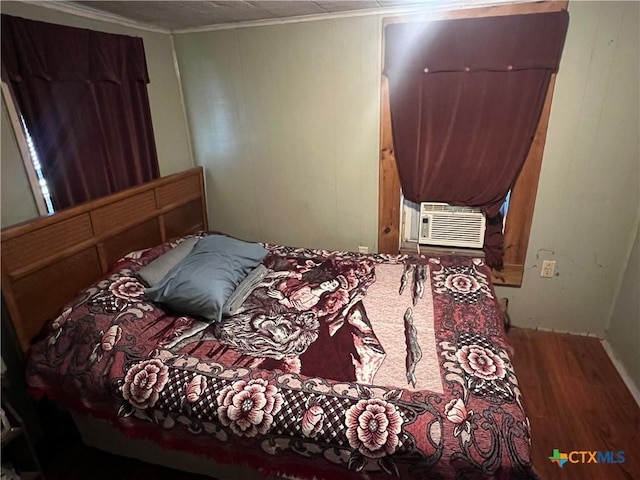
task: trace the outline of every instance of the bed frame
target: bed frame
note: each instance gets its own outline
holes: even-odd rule
[[[1,235],[2,296],[14,326],[22,351],[27,352],[31,342],[47,321],[55,317],[66,303],[72,300],[77,293],[107,273],[111,265],[128,252],[154,246],[170,239],[208,229],[203,169],[199,167],[162,178],[43,217],[3,229]]]

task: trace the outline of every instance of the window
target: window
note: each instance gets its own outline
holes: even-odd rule
[[[555,79],[555,74],[551,80],[541,116],[530,151],[509,197],[509,212],[504,225],[504,269],[498,272],[494,271],[492,277],[494,283],[500,285],[517,286],[521,285],[534,207]],[[378,251],[382,253],[396,253],[400,244],[401,212],[401,197],[400,184],[394,157],[389,104],[388,80],[382,74],[381,95],[381,149],[379,169],[379,218]],[[562,10],[567,9],[567,2],[543,2],[532,4],[520,4],[439,14],[437,18],[431,15],[427,18],[412,17],[408,19],[401,17],[387,18],[383,20],[383,28],[387,23],[438,19],[538,13]]]
[[[159,170],[147,91],[148,76],[142,39],[26,19],[2,14],[2,79],[8,86],[3,88],[6,105],[11,105],[13,126],[40,212],[44,214],[69,207],[131,187],[159,177]]]
[[[47,184],[42,172],[39,160],[36,153],[31,136],[28,131],[23,118],[17,110],[13,97],[7,84],[2,81],[2,90],[3,102],[7,111],[21,156],[23,161],[38,211],[40,215],[45,215],[54,213],[54,209],[51,201]]]
[[[29,132],[22,116],[20,116],[22,130],[23,130],[27,145],[29,154],[29,158],[36,174],[38,182],[38,190],[33,192],[36,195],[41,194],[47,208],[47,213],[51,214],[55,211],[53,207],[47,183],[43,175],[39,159],[33,143],[33,140]]]

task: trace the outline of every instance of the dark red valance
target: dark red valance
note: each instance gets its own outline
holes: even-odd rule
[[[149,82],[142,39],[35,21],[3,14],[1,26],[2,30],[2,44],[3,80],[21,81],[26,77],[35,77],[48,81],[66,81],[89,82],[106,81],[120,84],[125,81]]]

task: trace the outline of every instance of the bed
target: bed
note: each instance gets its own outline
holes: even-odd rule
[[[118,434],[119,452],[136,456],[121,445],[143,438],[156,447],[190,455],[203,465],[198,471],[229,479],[213,465],[239,464],[261,474],[300,478],[536,478],[530,460],[530,431],[504,333],[502,316],[490,279],[490,270],[479,257],[358,254],[263,244],[265,273],[232,315],[214,322],[148,301],[139,271],[191,239],[197,246],[221,236],[207,230],[202,169],[194,169],[2,232],[2,291],[22,346],[29,354],[27,377],[33,395],[50,397],[83,418],[100,419]],[[84,436],[91,437],[91,427],[78,425]]]

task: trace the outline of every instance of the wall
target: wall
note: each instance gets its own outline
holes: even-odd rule
[[[610,325],[607,332],[607,339],[619,359],[626,369],[636,388],[640,388],[640,301],[637,296],[640,291],[640,236],[637,228],[635,238],[626,269],[614,307]]]
[[[173,52],[170,35],[146,31],[81,17],[25,3],[3,1],[0,5],[2,13],[36,20],[82,28],[87,28],[112,33],[143,37],[149,77],[148,92],[155,138],[161,175],[175,173],[192,167],[192,161],[189,150],[189,136],[184,118],[178,82],[174,66]],[[11,203],[5,203],[4,192],[2,198],[2,227],[6,226],[15,220],[23,221],[29,219],[28,211],[21,212],[23,216],[5,215],[5,209],[17,209],[21,203],[33,204],[32,195],[27,183],[23,167],[17,168],[19,158],[14,158],[18,151],[14,145],[5,145],[5,119],[3,118],[2,131],[2,169],[1,174],[2,190],[8,189],[12,191]],[[32,214],[37,211],[33,206]]]
[[[570,1],[570,25],[555,90],[522,288],[518,289],[498,288],[498,295],[510,297],[510,315],[514,324],[603,336],[609,317],[616,287],[624,270],[640,204],[639,188],[640,72],[639,4],[635,2],[578,2]],[[548,279],[539,277],[542,259],[557,260],[556,278]]]
[[[377,239],[377,206],[380,60],[381,52],[379,17],[359,17],[178,35],[175,41],[192,133],[196,163],[206,166],[210,227],[247,239],[318,248],[356,250],[360,244],[375,251]]]
[[[32,194],[29,183],[6,109],[2,97],[0,130],[1,136],[1,195],[0,199],[1,213],[1,226],[3,227],[17,223],[36,217],[38,213],[37,207]]]
[[[197,163],[207,167],[210,226],[248,239],[326,248],[355,250],[359,244],[376,248],[379,123],[380,16],[374,16],[179,35],[175,38]],[[521,289],[497,288],[499,296],[509,296],[512,321],[516,325],[604,335],[615,290],[623,269],[640,199],[638,192],[638,101],[639,79],[638,2],[570,2],[570,27],[555,92],[523,284]],[[542,258],[556,260],[558,276],[552,279],[539,278]]]

